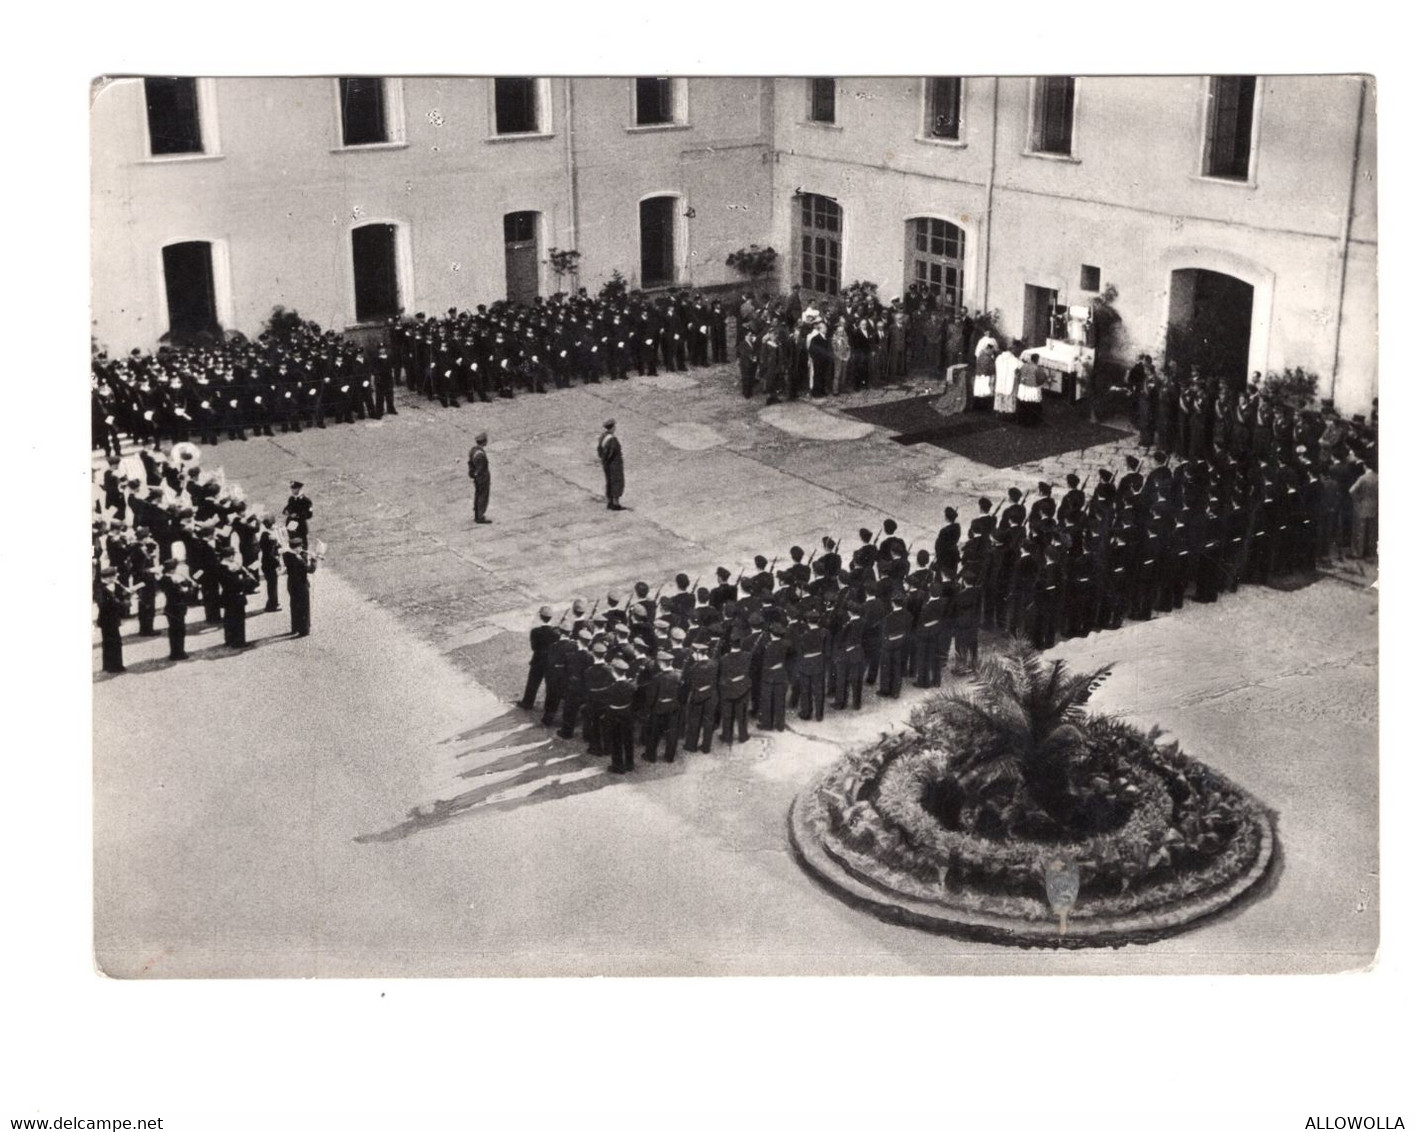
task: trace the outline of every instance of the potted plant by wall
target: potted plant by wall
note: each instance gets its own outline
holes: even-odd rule
[[[761,284],[775,273],[778,261],[778,254],[771,246],[761,247],[755,243],[728,254],[725,261],[728,266],[749,280],[751,291],[755,294],[759,289]]]
[[[556,291],[561,294],[565,294],[564,279],[568,276],[571,280],[571,286],[574,287],[578,279],[581,254],[578,250],[551,248],[548,253],[548,263],[556,279]]]

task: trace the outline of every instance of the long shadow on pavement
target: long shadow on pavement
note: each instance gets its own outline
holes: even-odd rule
[[[443,825],[473,813],[505,813],[527,806],[578,796],[649,774],[656,780],[681,769],[681,765],[639,762],[633,775],[626,778],[608,773],[607,759],[588,755],[583,748],[527,722],[523,713],[513,709],[445,741],[469,744],[455,757],[496,756],[456,775],[463,780],[516,772],[512,777],[472,788],[452,797],[413,807],[405,820],[387,830],[355,836],[354,841],[363,844],[396,841]]]

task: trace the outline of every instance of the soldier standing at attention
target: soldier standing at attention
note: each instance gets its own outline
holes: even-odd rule
[[[187,609],[196,594],[196,587],[179,567],[177,560],[169,558],[163,565],[163,576],[160,583],[164,596],[164,609],[168,627],[169,649],[169,659],[176,661],[189,659],[185,647],[186,626],[185,621]]]
[[[722,740],[731,746],[734,741],[734,726],[736,731],[736,741],[744,742],[748,739],[747,720],[749,702],[751,653],[743,650],[743,637],[734,630],[727,640],[725,652],[718,663],[718,695],[722,719]]]
[[[685,687],[684,750],[711,752],[717,704],[718,663],[709,656],[708,640],[698,639],[692,643],[693,656],[684,670],[683,681]]]
[[[553,610],[548,606],[541,606],[539,612],[540,623],[530,630],[531,657],[525,691],[517,705],[524,710],[531,710],[534,706],[541,682],[546,676],[549,651],[558,638],[557,630],[550,624]]]
[[[287,521],[287,530],[292,538],[297,537],[303,542],[308,539],[308,525],[313,513],[312,501],[303,494],[303,484],[297,480],[290,483],[291,494],[282,513]]]
[[[677,666],[672,651],[660,651],[657,655],[658,671],[649,684],[646,699],[647,718],[644,731],[644,759],[650,762],[658,762],[658,749],[661,739],[665,745],[664,761],[675,762],[680,728],[680,695],[683,675]]]
[[[475,436],[475,443],[469,452],[468,462],[469,476],[474,482],[474,521],[482,525],[493,522],[485,516],[489,500],[491,479],[488,456],[486,446],[488,437],[484,431]]]
[[[266,585],[267,598],[265,612],[280,612],[278,585],[280,565],[281,547],[274,530],[273,517],[266,515],[261,520],[261,528],[258,541],[261,571]]]
[[[605,476],[605,490],[608,510],[623,510],[619,501],[624,489],[624,477],[622,447],[615,433],[616,421],[612,417],[604,423],[604,432],[598,442],[597,451]]]
[[[291,616],[291,633],[301,638],[310,634],[310,590],[309,575],[315,571],[317,563],[306,551],[304,539],[297,536],[290,539],[290,549],[284,552],[283,558],[287,579],[287,587]]]
[[[101,582],[96,591],[98,610],[98,625],[100,629],[102,642],[102,668],[104,672],[117,673],[125,671],[121,635],[121,625],[127,603],[127,597],[120,593],[116,567],[103,567],[100,575]]]

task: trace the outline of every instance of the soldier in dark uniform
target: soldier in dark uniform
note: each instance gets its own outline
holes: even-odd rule
[[[600,731],[601,752],[611,758],[610,773],[623,774],[634,770],[634,717],[633,712],[637,686],[630,676],[631,666],[624,657],[616,657],[609,666],[611,678],[601,694]]]
[[[397,364],[391,355],[387,345],[381,345],[372,363],[372,371],[374,387],[374,416],[381,419],[385,415],[398,415],[395,403],[394,392]]]
[[[644,760],[651,762],[657,762],[660,741],[664,744],[664,762],[675,762],[679,737],[681,712],[682,674],[671,651],[658,651],[657,656],[657,671],[647,686],[645,701],[646,705],[644,733]]]
[[[565,698],[570,675],[570,670],[577,647],[571,634],[561,626],[553,626],[554,637],[546,651],[545,670],[546,695],[541,720],[543,726],[552,726]]]
[[[549,650],[558,638],[557,630],[551,625],[552,611],[549,606],[542,606],[539,611],[540,624],[533,627],[530,631],[531,654],[527,679],[524,692],[517,706],[528,711],[533,709],[540,685],[546,674]]]
[[[864,665],[862,607],[853,600],[847,599],[843,606],[844,621],[834,640],[833,656],[835,683],[835,709],[842,710],[846,707],[848,698],[853,709],[859,711],[861,706]]]
[[[692,655],[683,673],[684,696],[684,750],[711,752],[717,706],[718,662],[710,657],[708,640],[696,639],[691,643]]]
[[[282,549],[274,528],[273,517],[266,515],[260,520],[261,526],[258,538],[258,552],[261,572],[265,581],[267,598],[264,611],[269,612],[276,612],[280,611],[278,582]]]
[[[179,563],[174,559],[168,559],[163,565],[163,575],[160,585],[164,598],[164,611],[168,627],[169,649],[169,659],[176,661],[189,659],[185,648],[186,629],[185,622],[186,614],[189,604],[196,594],[196,587],[179,567]]]
[[[289,541],[289,549],[284,552],[283,559],[286,575],[286,583],[291,615],[291,634],[300,637],[309,636],[311,629],[310,602],[310,585],[309,576],[317,569],[317,561],[305,551],[305,538],[293,535]]]
[[[719,583],[710,593],[709,602],[713,608],[721,611],[728,602],[737,602],[739,594],[739,587],[731,581],[731,571],[725,567],[717,567],[716,574]]]
[[[821,625],[821,612],[813,605],[808,605],[802,612],[802,623],[797,632],[794,651],[796,655],[795,676],[801,719],[824,719],[827,653],[829,645],[828,633]]]
[[[475,438],[475,445],[469,450],[468,463],[468,473],[474,484],[474,522],[487,525],[493,521],[486,517],[491,485],[491,477],[487,447],[487,434],[481,431]]]
[[[125,672],[121,634],[121,623],[127,607],[127,599],[118,582],[116,569],[110,566],[102,568],[95,596],[98,607],[98,625],[101,633],[102,651],[102,670],[111,673]]]
[[[286,520],[287,530],[292,537],[296,537],[305,542],[308,538],[308,525],[313,513],[312,501],[303,494],[303,483],[293,480],[290,485],[291,493],[282,512]]]
[[[786,636],[784,622],[774,619],[769,623],[768,636],[762,651],[761,699],[759,720],[765,730],[785,731],[785,716],[790,676],[788,669],[791,645]]]
[[[743,648],[743,637],[733,630],[726,639],[726,649],[718,662],[717,692],[722,720],[722,740],[730,745],[735,741],[745,742],[748,738],[747,721],[750,693],[750,676],[751,654]]]
[[[254,575],[240,564],[233,548],[227,545],[221,553],[220,574],[224,637],[225,644],[233,648],[246,648],[249,643],[246,638],[246,598],[259,583]]]
[[[885,615],[882,625],[882,637],[881,658],[878,682],[878,695],[894,698],[899,696],[902,682],[912,620],[904,605],[904,593],[891,585],[888,596],[891,608]]]
[[[611,418],[604,422],[604,432],[598,441],[597,450],[605,478],[605,490],[608,510],[622,510],[623,506],[619,502],[625,487],[622,447],[615,433],[616,421]]]
[[[979,536],[990,536],[996,527],[996,517],[991,514],[992,508],[992,501],[985,496],[978,499],[979,515],[972,520],[969,527],[968,536],[969,540]]]

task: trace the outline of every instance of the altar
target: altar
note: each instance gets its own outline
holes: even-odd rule
[[[1090,306],[1073,306],[1056,312],[1053,322],[1055,330],[1064,330],[1065,338],[1049,337],[1045,346],[1026,349],[1023,356],[1036,355],[1038,364],[1043,367],[1047,379],[1042,388],[1077,402],[1090,395],[1096,355]]]

